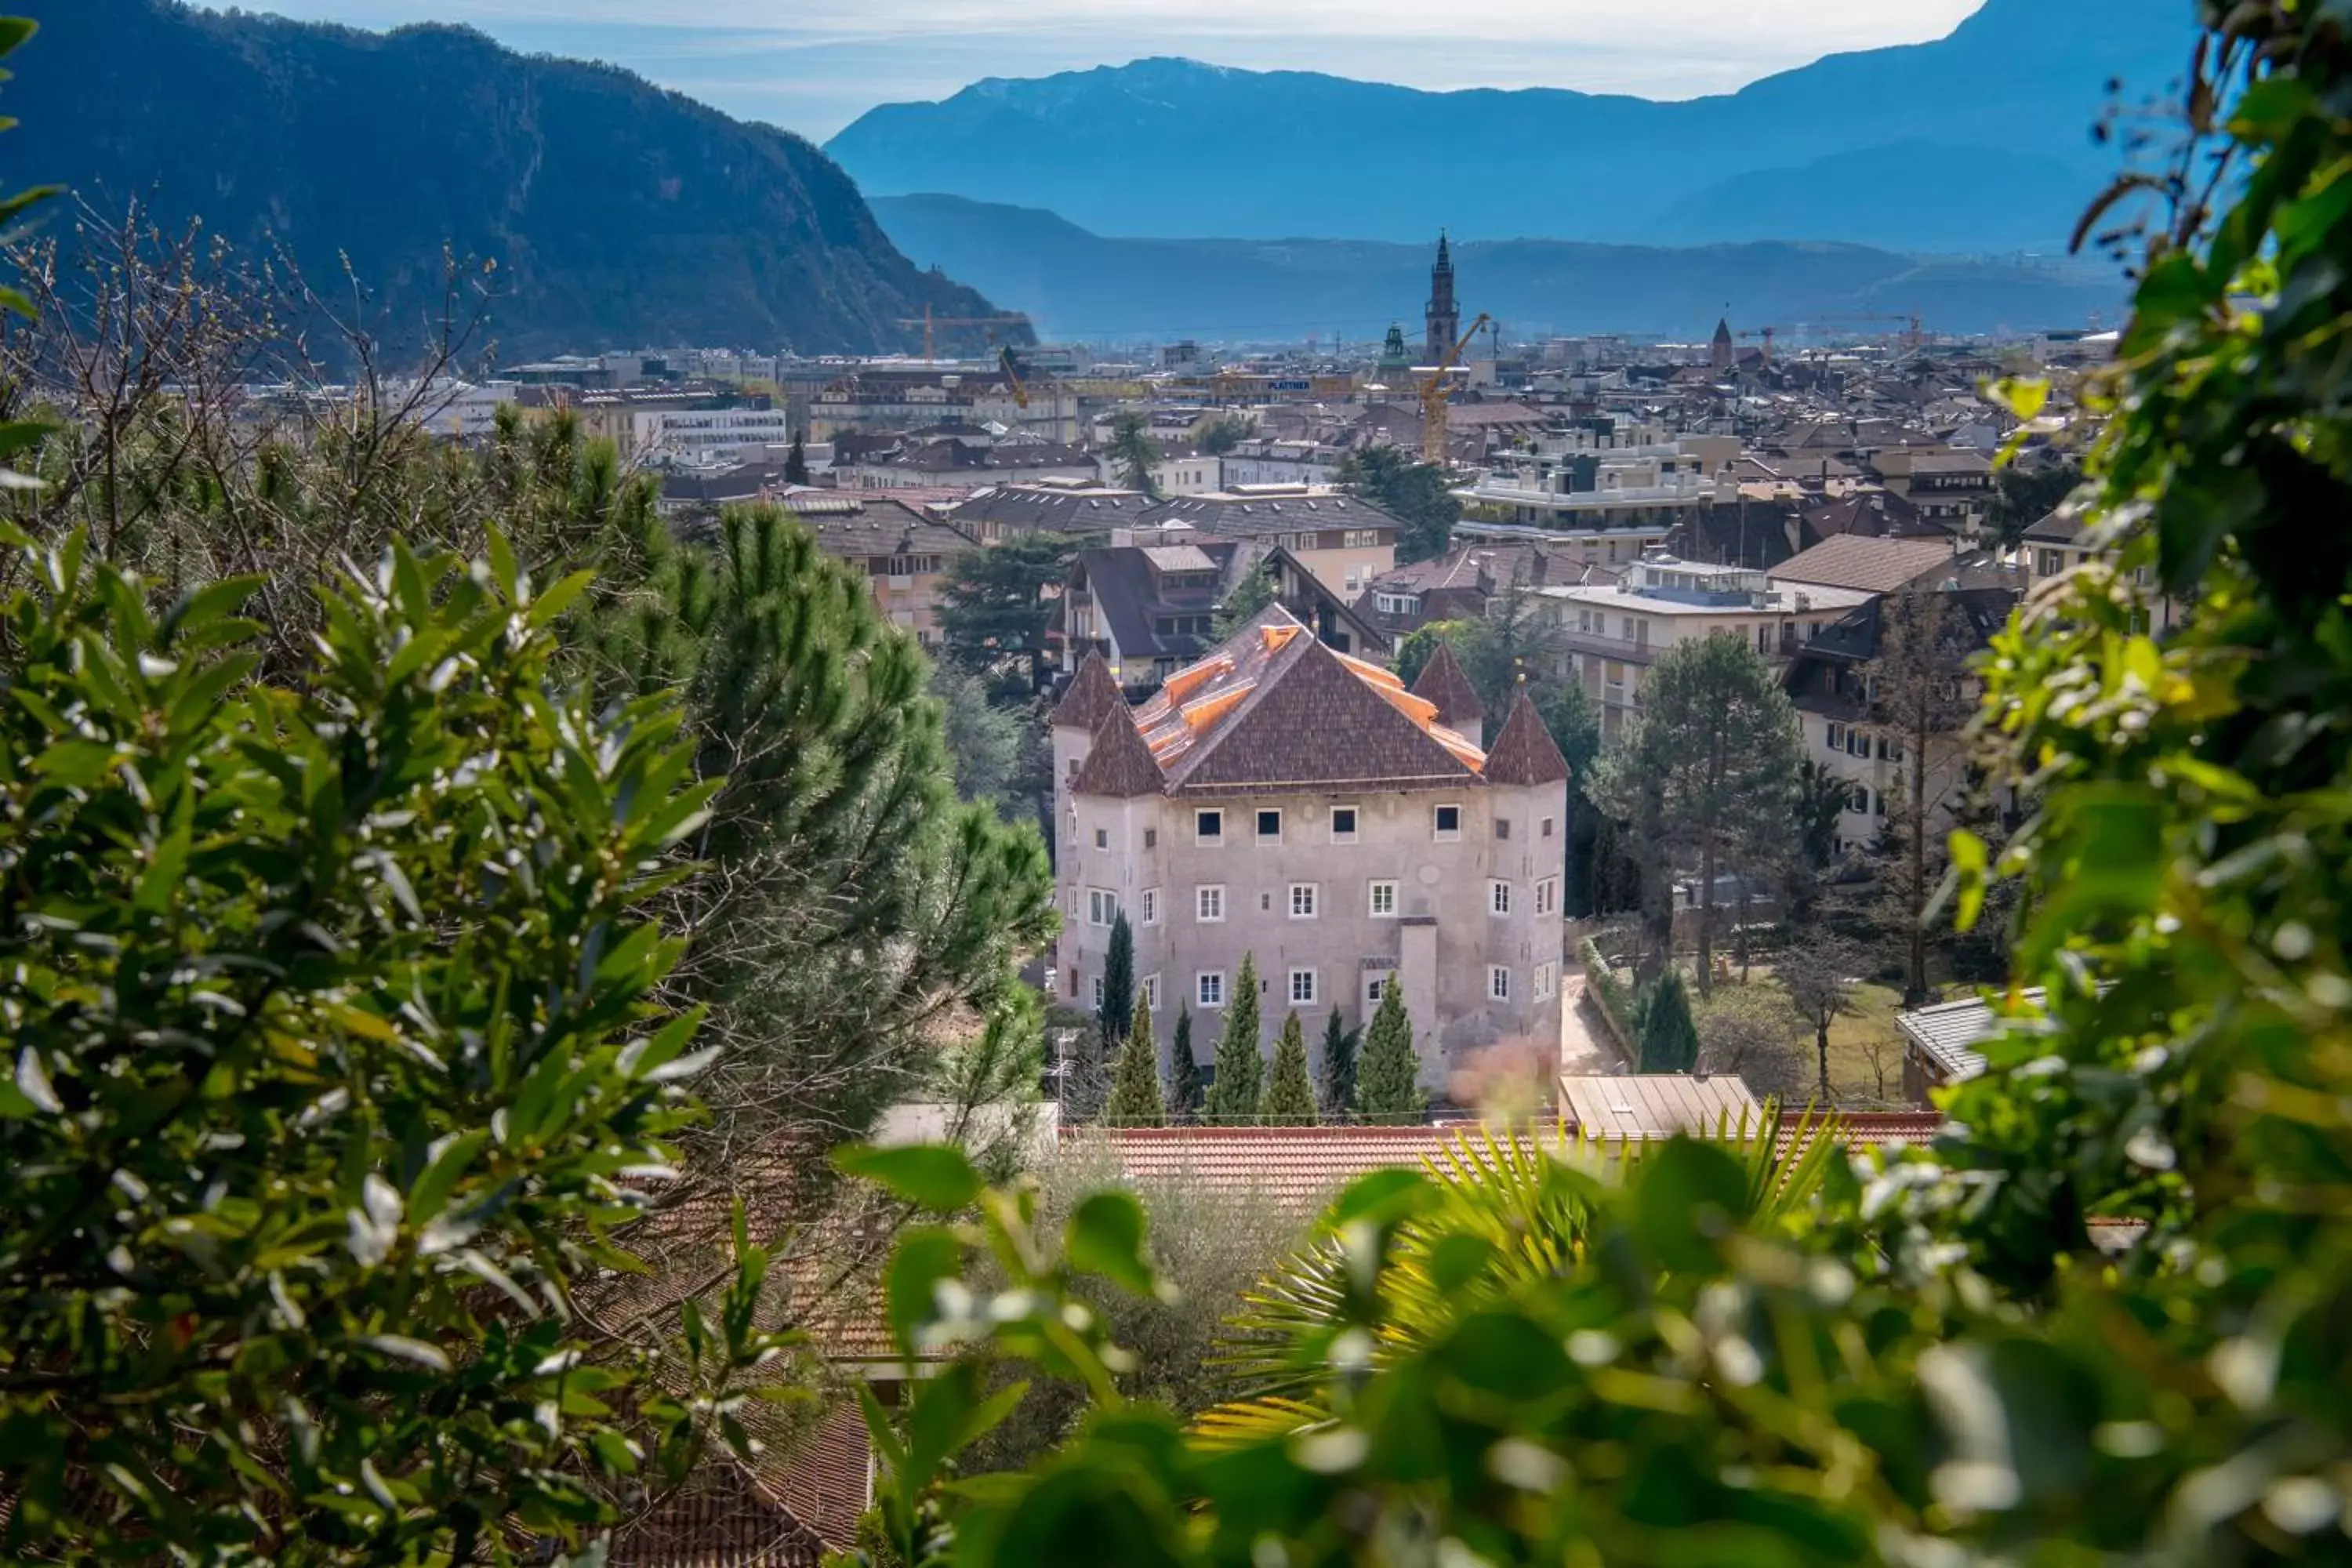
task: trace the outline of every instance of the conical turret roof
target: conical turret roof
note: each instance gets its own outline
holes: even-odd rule
[[[1436,705],[1439,722],[1475,741],[1478,735],[1477,726],[1485,714],[1483,704],[1449,644],[1442,640],[1412,688],[1412,694]]]
[[[1564,783],[1570,774],[1565,758],[1523,686],[1516,694],[1503,726],[1487,755],[1486,775],[1491,784],[1528,786]]]
[[[1122,700],[1115,710],[1106,714],[1095,732],[1088,756],[1069,786],[1073,795],[1129,798],[1159,793],[1165,785],[1165,776],[1138,729],[1133,716]]]
[[[1055,728],[1077,728],[1092,733],[1098,728],[1105,714],[1115,710],[1125,711],[1127,704],[1115,677],[1099,653],[1088,653],[1051,718]]]

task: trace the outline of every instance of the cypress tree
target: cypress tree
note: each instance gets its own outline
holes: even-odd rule
[[[784,464],[783,478],[786,485],[803,486],[810,483],[810,470],[807,463],[803,436],[795,434],[789,448]]]
[[[1134,947],[1131,928],[1123,911],[1115,918],[1110,935],[1097,1021],[1102,1058],[1108,1058],[1129,1037],[1135,1006]]]
[[[1110,1097],[1103,1117],[1104,1124],[1111,1126],[1162,1126],[1166,1121],[1157,1063],[1157,1050],[1149,1001],[1145,999],[1136,1005],[1129,1034],[1118,1058]]]
[[[1254,1122],[1259,1113],[1263,1067],[1260,1052],[1260,1011],[1254,953],[1245,953],[1225,1009],[1224,1026],[1216,1049],[1213,1079],[1207,1095],[1203,1120],[1213,1124],[1239,1125]]]
[[[1413,1031],[1404,1005],[1401,981],[1392,975],[1383,986],[1381,1005],[1366,1033],[1358,1089],[1358,1107],[1367,1122],[1404,1125],[1420,1120],[1427,1101],[1418,1086],[1419,1059],[1414,1047]]]
[[[1296,1010],[1288,1012],[1274,1055],[1271,1077],[1261,1110],[1261,1120],[1269,1125],[1315,1125],[1318,1119],[1302,1026]]]
[[[1696,1063],[1699,1045],[1686,987],[1678,968],[1669,965],[1654,987],[1643,1014],[1638,1045],[1638,1069],[1644,1073],[1688,1073]]]
[[[1327,1119],[1342,1119],[1352,1107],[1356,1088],[1359,1032],[1346,1028],[1336,1007],[1328,1016],[1321,1047],[1322,1085],[1322,1110]]]
[[[1200,1112],[1202,1090],[1198,1063],[1194,1058],[1192,1038],[1192,1019],[1188,1004],[1181,1005],[1171,1041],[1167,1101],[1167,1110],[1171,1120],[1186,1120]]]

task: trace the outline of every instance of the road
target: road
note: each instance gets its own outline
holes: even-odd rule
[[[1581,974],[1564,977],[1562,984],[1560,1070],[1563,1075],[1595,1075],[1624,1072],[1626,1066],[1601,1026],[1591,1020],[1581,1003],[1587,982]]]

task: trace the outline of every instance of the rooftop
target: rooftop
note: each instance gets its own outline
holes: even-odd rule
[[[1955,557],[1949,541],[1937,538],[1879,537],[1846,532],[1828,538],[1770,570],[1772,582],[1843,588],[1880,594],[1895,592],[1943,567],[1952,566]]]
[[[1987,1062],[1978,1047],[2001,1031],[2004,1020],[1984,998],[1969,997],[1896,1014],[1896,1025],[1905,1037],[1935,1064],[1950,1081],[1958,1082],[1982,1075]],[[2045,994],[2040,988],[2021,992],[2019,1001],[2029,1007],[2039,1007]]]

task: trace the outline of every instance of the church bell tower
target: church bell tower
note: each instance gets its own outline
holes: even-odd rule
[[[1460,313],[1455,294],[1455,279],[1448,238],[1442,233],[1432,277],[1431,295],[1426,309],[1426,363],[1433,365],[1442,363],[1454,348],[1461,334]]]

